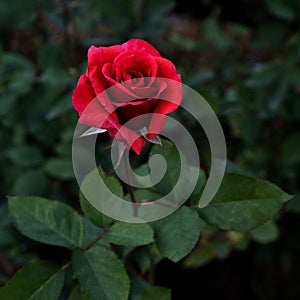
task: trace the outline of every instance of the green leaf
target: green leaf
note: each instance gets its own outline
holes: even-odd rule
[[[49,180],[42,170],[30,170],[29,171],[23,172],[17,177],[12,189],[12,194],[17,195],[17,194],[26,195],[33,195],[40,196],[45,194],[46,193],[49,186]]]
[[[253,239],[257,242],[264,244],[269,243],[274,241],[278,238],[279,234],[279,231],[274,221],[269,221],[264,224],[256,228],[250,232],[251,235]]]
[[[153,201],[160,199],[163,197],[160,193],[154,190],[146,189],[138,189],[134,191],[133,191],[136,202],[138,202]],[[128,201],[131,201],[130,195],[128,194],[127,194],[124,199]]]
[[[296,213],[300,213],[300,191],[298,191],[295,195],[287,204],[285,208],[287,211]]]
[[[22,3],[17,0],[12,0],[8,2],[0,2],[0,25],[3,30],[6,30],[9,35],[11,30],[26,29],[32,28],[34,22],[38,13],[36,9],[36,2],[32,0],[27,1],[26,3]]]
[[[75,210],[63,203],[57,201],[53,201],[38,197],[26,197],[16,196],[14,197],[9,197],[9,212],[18,230],[24,235],[32,239],[43,243],[70,248],[71,249],[82,245],[84,237],[84,227],[83,220]]]
[[[163,156],[166,161],[167,167],[166,173],[161,181],[155,186],[159,192],[165,195],[171,191],[176,184],[178,180],[180,174],[181,166],[179,162],[179,153],[175,146],[170,142],[161,138],[162,146],[158,145],[154,145],[151,150],[149,157],[155,155],[159,155]]]
[[[133,300],[151,300],[155,299],[164,300],[171,300],[171,291],[170,289],[156,286],[153,286],[144,291]]]
[[[17,244],[19,243],[18,236],[15,231],[15,230],[12,226],[9,218],[8,211],[7,203],[5,202],[0,205],[0,238],[1,236],[0,243],[0,249],[10,248],[13,244]]]
[[[113,219],[107,216],[98,210],[86,199],[82,193],[80,193],[80,204],[81,208],[89,220],[94,224],[99,227],[104,228],[108,227],[113,221]]]
[[[144,223],[138,224],[119,222],[113,225],[109,230],[108,234],[104,235],[104,239],[112,243],[117,245],[128,246],[139,246],[148,244],[153,242],[153,236],[154,234],[152,229],[149,225]]]
[[[151,265],[155,265],[159,263],[163,258],[159,252],[158,251],[156,245],[150,245],[152,246],[137,247],[129,254],[129,258],[132,262],[142,274],[144,273],[151,268]]]
[[[163,178],[151,189],[151,193],[154,197],[151,198],[155,199],[159,199],[163,196],[169,194],[169,196],[179,202],[182,198],[186,197],[186,190],[194,193],[191,198],[191,201],[193,201],[193,196],[198,193],[200,193],[204,185],[205,180],[205,176],[204,172],[200,169],[196,167],[189,165],[184,155],[181,153],[182,157],[180,157],[180,153],[174,144],[167,140],[161,138],[162,146],[158,145],[153,146],[150,153],[149,158],[155,155],[161,156],[165,160],[166,166],[166,170],[164,175],[163,173]],[[176,193],[174,192],[174,188],[178,182],[181,178],[182,186],[185,186],[185,189],[177,189]],[[144,192],[142,189],[134,192],[140,197],[144,195],[146,196],[148,192],[145,188]],[[198,180],[195,184],[197,185],[191,185],[191,182],[193,182],[193,178],[197,178],[198,176]],[[180,178],[181,172],[182,169],[185,170],[185,175]],[[145,168],[137,170],[141,172],[145,172]],[[157,167],[162,169],[160,164],[158,164]],[[154,174],[157,172],[152,172]]]
[[[129,299],[132,300],[134,299],[145,290],[150,286],[138,273],[134,274],[131,273],[129,274],[130,278],[130,284],[131,282],[130,291],[130,295]]]
[[[38,63],[40,67],[42,70],[46,70],[52,68],[60,68],[63,64],[63,55],[64,53],[61,45],[59,44],[47,43],[42,46],[39,52]]]
[[[296,12],[293,1],[279,0],[265,0],[270,12],[274,15],[283,19],[288,20],[294,20],[296,16],[295,12]]]
[[[11,92],[5,92],[7,93],[2,93],[0,96],[0,115],[1,117],[7,115],[13,108],[16,103],[18,98]]]
[[[75,286],[70,295],[68,299],[69,300],[92,300],[92,298],[79,284]]]
[[[36,300],[41,300],[45,299],[50,300],[57,300],[61,292],[62,288],[64,284],[64,271],[60,270],[57,266],[54,266],[48,262],[35,260],[26,265],[17,272],[12,278],[4,287],[0,288],[0,300],[21,300],[25,299]]]
[[[45,171],[50,175],[56,178],[63,180],[73,179],[74,177],[74,173],[72,163],[72,161],[65,158],[64,159],[60,158],[54,158],[56,159],[51,159],[46,163],[45,167]]]
[[[9,150],[8,153],[9,158],[16,164],[22,166],[27,167],[36,165],[42,162],[43,158],[42,154],[39,148],[27,145],[23,146],[22,146]]]
[[[199,176],[194,190],[190,198],[190,203],[191,205],[195,204],[195,205],[199,203],[199,199],[203,191],[206,181],[206,176],[203,170],[198,168],[199,167],[190,166],[190,172],[193,173],[193,172],[197,172],[196,175],[199,171]]]
[[[189,253],[194,247],[198,239],[200,231],[201,221],[196,211],[190,208],[184,206],[179,209],[170,215],[160,220],[153,223],[155,234],[155,238],[157,245],[158,249],[164,257],[166,257],[175,262],[179,261],[181,259]]]
[[[72,104],[69,100],[71,97],[72,96],[68,94],[67,96],[62,98],[58,103],[53,105],[53,106],[49,111],[45,117],[48,120],[52,120],[65,114],[72,109]]]
[[[232,42],[230,38],[226,35],[225,30],[221,27],[216,18],[207,18],[203,23],[203,32],[206,39],[214,46],[220,49],[228,49],[232,44]]]
[[[95,246],[86,251],[85,253],[78,249],[74,251],[72,258],[72,263],[73,269],[80,283],[84,288],[88,292],[96,299],[111,300],[117,299],[120,300],[124,299],[124,300],[128,299],[129,291],[129,279],[124,267],[120,260],[117,257],[115,253],[110,250],[100,246]]]
[[[282,145],[281,155],[279,159],[281,164],[286,166],[288,170],[289,169],[293,167],[294,167],[298,170],[298,169],[300,165],[300,147],[299,143],[300,137],[300,133],[296,133],[287,137]],[[290,150],[293,149],[293,151]]]
[[[1,81],[1,86],[6,88],[5,89],[7,93],[16,96],[20,96],[24,95],[29,92],[35,80],[35,73],[33,65],[26,59],[22,56],[18,54],[12,53],[8,53],[1,56],[0,65],[0,77],[5,79]]]
[[[214,244],[215,243],[207,242],[206,243],[202,243],[184,260],[183,265],[184,267],[189,268],[198,268],[212,261],[216,256],[216,248]]]
[[[173,33],[170,37],[170,42],[176,47],[183,50],[188,51],[194,50],[197,49],[198,45],[197,44],[197,40],[191,38],[181,34]]]
[[[112,223],[113,219],[105,215],[91,204],[81,192],[80,195],[80,204],[82,209],[91,222],[100,227],[106,227]],[[106,176],[104,172],[101,168],[97,168],[99,169],[94,171],[87,175],[82,184],[82,188],[89,186],[93,186],[95,178],[95,171],[100,173],[96,176],[101,176],[103,181],[109,190],[111,190],[113,194],[123,198],[123,190],[121,185],[119,181],[115,177],[111,176]],[[106,192],[102,194],[99,194],[99,198],[103,197],[105,200],[109,196]]]
[[[226,174],[223,179],[221,186],[214,198],[207,206],[198,210],[200,217],[204,219],[207,223],[218,226],[220,228],[225,230],[244,231],[248,231],[261,225],[271,219],[274,218],[285,202],[292,197],[273,184],[264,180],[258,179],[252,177],[236,174]]]
[[[84,216],[83,215],[84,227],[85,231],[84,236],[84,244],[83,242],[84,248],[89,246],[94,241],[100,237],[98,236],[103,236],[104,234],[104,230],[96,226],[91,222]],[[101,240],[102,242],[102,237]]]

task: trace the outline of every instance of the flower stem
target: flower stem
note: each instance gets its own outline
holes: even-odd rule
[[[149,275],[149,283],[152,285],[154,285],[155,281],[155,264],[153,256],[151,252],[151,249],[150,251],[150,255],[149,253],[150,259]]]
[[[126,185],[127,191],[133,204],[133,210],[134,216],[137,216],[138,211],[138,207],[134,204],[137,203],[133,190],[130,180],[129,172],[128,167],[129,162],[124,159],[123,158],[123,163],[125,176],[126,180]]]

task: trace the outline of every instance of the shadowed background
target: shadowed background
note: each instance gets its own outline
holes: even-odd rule
[[[153,44],[161,53],[175,64],[185,83],[203,95],[216,112],[221,122],[226,136],[228,151],[228,170],[252,175],[272,181],[289,193],[298,195],[285,207],[277,221],[270,224],[267,232],[252,234],[218,233],[214,243],[204,249],[194,261],[175,264],[163,259],[156,271],[156,283],[173,289],[173,299],[297,299],[300,295],[299,279],[300,273],[299,169],[300,165],[300,35],[299,24],[300,2],[296,0],[256,0],[224,1],[204,0],[198,1],[140,0],[40,1],[2,0],[0,4],[0,117],[0,285],[4,284],[21,265],[33,257],[45,258],[55,261],[63,261],[69,250],[39,244],[20,236],[11,225],[7,214],[6,195],[38,195],[63,201],[78,209],[78,187],[74,178],[71,157],[71,148],[73,133],[78,117],[71,104],[71,95],[80,74],[85,71],[87,50],[90,45],[102,46],[122,43],[131,38],[142,38]],[[209,168],[209,150],[195,122],[183,110],[178,110],[173,115],[189,128],[200,148],[204,171]],[[106,170],[110,168],[109,151],[102,146],[97,149],[100,162]],[[109,146],[108,137],[104,134],[98,144]],[[137,164],[146,158],[146,152],[136,159]]]

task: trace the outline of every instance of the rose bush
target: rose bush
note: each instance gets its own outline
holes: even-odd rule
[[[79,122],[94,127],[105,129],[109,132],[110,136],[126,143],[127,147],[139,154],[146,141],[140,134],[142,127],[147,129],[147,139],[153,139],[162,129],[166,120],[165,115],[174,111],[178,106],[181,100],[181,78],[172,62],[165,58],[161,57],[160,53],[152,46],[143,40],[137,39],[132,39],[123,44],[106,47],[99,47],[91,46],[88,51],[88,66],[85,74],[81,75],[72,95],[72,102],[80,117]],[[145,114],[152,114],[136,119],[132,119]],[[129,126],[122,126],[131,120]]]

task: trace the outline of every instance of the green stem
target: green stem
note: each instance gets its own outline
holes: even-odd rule
[[[135,198],[134,194],[130,180],[128,166],[127,162],[124,158],[123,163],[124,169],[126,181],[127,182],[126,185],[128,193],[133,204],[133,212],[135,217],[137,216],[138,212],[138,207],[134,204],[137,203],[137,202]]]
[[[101,235],[99,236],[94,240],[86,247],[82,249],[81,249],[84,253],[90,249],[91,247],[95,245],[97,241],[99,241],[102,237],[104,235]],[[68,261],[67,263],[63,265],[61,269],[64,270],[71,266],[72,262],[73,261]]]
[[[149,246],[149,256],[150,260],[149,275],[149,283],[152,285],[154,285],[155,279],[155,265],[154,258],[151,252],[151,248]]]

